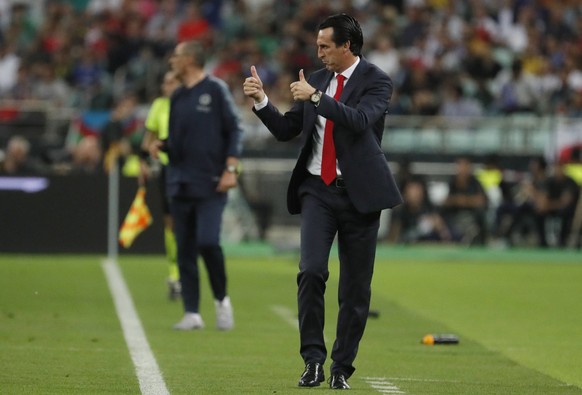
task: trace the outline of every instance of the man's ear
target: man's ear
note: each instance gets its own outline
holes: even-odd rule
[[[346,41],[348,42],[344,43],[343,48],[344,53],[348,52],[350,48],[351,43],[349,42],[351,41]]]

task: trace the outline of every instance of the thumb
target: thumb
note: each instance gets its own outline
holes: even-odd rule
[[[256,70],[256,67],[253,65],[252,65],[250,70],[251,72],[251,76],[259,81],[260,81],[260,76],[259,78],[258,74]]]
[[[303,71],[303,69],[300,69],[299,72],[299,79],[300,81],[304,81],[305,79]]]

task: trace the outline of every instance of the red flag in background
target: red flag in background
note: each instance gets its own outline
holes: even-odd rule
[[[137,236],[151,224],[153,220],[145,201],[145,187],[139,187],[137,193],[123,222],[120,228],[118,237],[120,245],[126,248],[130,247]]]

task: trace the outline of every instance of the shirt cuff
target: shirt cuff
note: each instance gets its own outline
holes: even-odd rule
[[[264,98],[261,102],[257,102],[254,105],[255,110],[260,110],[265,107],[266,107],[268,103],[268,98],[266,94]]]

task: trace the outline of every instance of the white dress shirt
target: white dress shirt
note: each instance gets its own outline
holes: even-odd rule
[[[316,123],[316,130],[313,136],[314,137],[312,154],[308,160],[307,165],[307,169],[311,174],[319,176],[321,175],[321,170],[324,134],[326,118],[320,115],[318,115]],[[325,94],[333,97],[336,91],[338,82],[337,77],[338,73],[334,73],[334,78],[332,78],[325,92]],[[359,56],[357,59],[352,66],[340,73],[345,77],[344,88],[360,60]],[[337,158],[336,161],[336,172],[338,176],[341,176],[341,172],[337,164]]]

